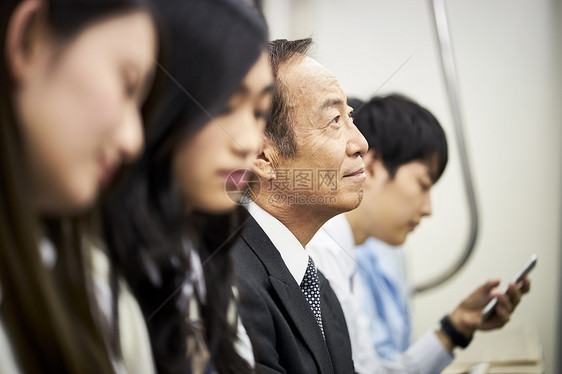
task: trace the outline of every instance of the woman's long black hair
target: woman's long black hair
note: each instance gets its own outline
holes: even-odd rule
[[[263,19],[256,11],[241,0],[159,0],[156,5],[161,24],[165,25],[161,60],[154,89],[144,110],[146,127],[146,151],[138,164],[122,177],[118,187],[109,195],[104,206],[105,233],[111,250],[140,304],[147,321],[158,371],[162,373],[190,373],[190,359],[187,355],[186,339],[194,330],[187,324],[184,306],[178,304],[182,286],[190,276],[191,266],[182,241],[189,237],[204,264],[203,269],[207,290],[202,316],[206,334],[206,340],[215,369],[222,373],[237,373],[250,371],[248,365],[235,350],[236,326],[227,320],[227,312],[233,300],[232,289],[233,280],[229,248],[233,240],[231,226],[240,217],[234,214],[215,216],[199,212],[186,213],[186,206],[191,202],[183,200],[172,172],[172,157],[178,146],[226,109],[229,100],[241,84],[244,77],[265,49],[268,37],[267,28]]]
[[[82,243],[83,226],[67,217],[41,217],[31,202],[28,169],[24,148],[25,137],[13,103],[13,97],[16,87],[8,68],[5,52],[8,23],[22,0],[3,0],[0,4],[0,99],[0,275],[1,297],[0,316],[8,335],[10,344],[22,372],[29,373],[112,373],[113,367],[109,351],[98,318],[92,310],[91,292],[88,286],[91,281]],[[148,8],[143,0],[45,0],[44,8],[46,27],[63,46],[92,23],[124,13]],[[40,256],[38,241],[41,236],[48,236],[58,251],[56,267],[47,269]]]

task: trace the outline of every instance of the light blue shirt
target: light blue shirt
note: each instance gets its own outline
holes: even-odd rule
[[[358,265],[357,270],[365,292],[363,306],[371,321],[371,336],[374,348],[381,357],[387,360],[393,361],[410,347],[411,327],[408,294],[404,270],[403,254],[400,250],[374,238],[369,238],[364,244],[356,247],[354,252]]]
[[[363,305],[367,291],[363,285],[357,270],[362,267],[361,261],[357,261],[355,243],[352,231],[346,217],[342,214],[331,219],[323,226],[306,246],[317,267],[328,280],[340,303],[345,317],[351,342],[353,359],[356,372],[362,374],[430,374],[440,373],[453,359],[453,355],[447,351],[433,330],[428,331],[424,334],[404,352],[395,357],[393,361],[385,359],[378,354],[372,344],[371,334],[375,329],[372,325]]]

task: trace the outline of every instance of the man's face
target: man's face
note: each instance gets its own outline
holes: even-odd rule
[[[315,60],[309,57],[298,56],[280,66],[278,75],[286,91],[286,97],[288,102],[290,123],[294,131],[297,145],[297,154],[290,158],[280,158],[275,162],[276,178],[273,182],[280,188],[280,178],[288,179],[289,193],[302,199],[296,203],[307,207],[311,212],[328,211],[333,215],[354,209],[361,202],[365,177],[362,157],[368,149],[367,142],[355,126],[350,116],[352,108],[347,105],[347,97],[334,76]]]
[[[371,235],[392,245],[401,245],[406,239],[408,234],[414,230],[422,218],[431,214],[431,208],[430,191],[433,184],[430,174],[430,167],[422,161],[414,161],[401,165],[392,179],[380,160],[374,160],[374,172],[369,174],[366,186],[365,199],[362,204],[363,211],[367,212],[366,220],[371,223]]]

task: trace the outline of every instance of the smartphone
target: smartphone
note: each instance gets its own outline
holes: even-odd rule
[[[522,281],[525,276],[534,268],[537,262],[537,255],[533,254],[530,259],[520,270],[512,279],[511,282],[518,284]],[[486,306],[483,311],[483,321],[487,320],[492,314],[494,310],[497,303],[497,298],[492,299]],[[507,286],[503,293],[507,292]]]

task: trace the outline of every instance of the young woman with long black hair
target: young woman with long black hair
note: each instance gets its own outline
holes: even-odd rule
[[[167,41],[156,81],[156,87],[146,106],[147,148],[139,163],[123,179],[106,201],[104,213],[107,240],[142,308],[148,325],[158,371],[162,373],[239,373],[252,371],[253,354],[237,316],[229,249],[233,236],[231,223],[242,218],[231,213],[236,204],[227,194],[224,186],[241,187],[244,171],[249,167],[260,146],[273,90],[271,70],[265,50],[268,37],[266,25],[258,12],[241,0],[184,0],[170,7],[168,2],[158,5]]]
[[[84,228],[76,219],[91,208],[101,188],[109,183],[113,172],[122,164],[136,157],[142,146],[140,107],[153,70],[156,51],[156,32],[151,13],[142,0],[82,0],[2,0],[0,7],[0,355],[0,373],[109,373],[118,371],[120,364],[109,342],[115,339],[107,329],[95,295],[90,252],[85,243]]]

